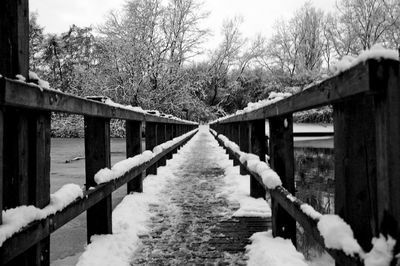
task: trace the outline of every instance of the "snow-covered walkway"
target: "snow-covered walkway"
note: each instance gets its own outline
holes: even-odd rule
[[[133,256],[133,265],[209,265],[241,265],[245,264],[245,246],[248,242],[248,238],[257,230],[266,230],[269,223],[268,219],[255,217],[251,218],[236,218],[231,216],[239,206],[237,202],[228,201],[222,192],[226,190],[226,182],[224,176],[224,163],[230,163],[223,149],[219,146],[206,127],[202,127],[200,131],[168,164],[167,168],[172,171],[174,177],[165,185],[158,195],[161,199],[159,204],[151,204],[150,211],[153,215],[149,224],[150,232],[140,236],[141,243]],[[162,175],[162,167],[158,175]]]

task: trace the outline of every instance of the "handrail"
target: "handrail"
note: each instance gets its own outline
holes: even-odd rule
[[[400,62],[392,59],[371,58],[333,77],[285,99],[246,113],[241,112],[222,118],[210,123],[210,128],[218,134],[222,134],[238,145],[243,152],[249,152],[258,156],[264,162],[267,156],[272,169],[281,177],[282,187],[271,191],[272,203],[272,229],[274,236],[289,238],[296,244],[296,222],[301,223],[317,242],[322,243],[315,227],[315,221],[304,218],[299,211],[298,201],[287,201],[287,193],[295,194],[293,137],[298,136],[317,135],[312,133],[293,133],[293,113],[326,105],[333,105],[335,169],[335,212],[352,228],[354,236],[363,251],[368,252],[373,246],[373,237],[390,237],[400,242],[400,183],[398,178],[400,170]],[[257,175],[250,172],[250,196],[255,197],[265,197],[266,189]],[[327,250],[342,265],[359,265],[362,258],[355,259]],[[235,165],[241,165],[241,173],[249,173],[248,168],[239,161],[236,155],[228,151]],[[396,264],[397,256],[400,251],[400,245],[396,245],[393,250],[392,264]],[[266,138],[265,122],[269,123],[269,134]]]
[[[266,106],[243,114],[231,115],[225,118],[221,118],[210,124],[239,122],[270,118],[332,104],[357,95],[368,93],[372,94],[380,92],[379,88],[374,88],[373,83],[377,83],[384,82],[387,77],[386,69],[391,66],[398,64],[398,61],[387,59],[382,59],[378,61],[374,59],[369,59],[339,74],[311,87],[306,89],[299,93],[272,104]]]
[[[309,234],[334,258],[336,262],[346,265],[361,264],[359,257],[351,257],[347,255],[341,250],[330,249],[325,247],[324,240],[317,228],[317,224],[318,220],[314,219],[306,214],[302,211],[300,206],[304,203],[299,199],[294,196],[282,186],[278,186],[274,189],[269,189],[264,183],[262,179],[259,174],[249,169],[247,162],[240,162],[240,154],[236,152],[229,147],[225,146],[223,141],[216,136],[218,135],[212,133],[218,142],[237,163],[238,164],[245,169],[246,173],[252,176],[264,190],[269,192],[272,198],[278,202],[291,216],[296,218],[296,220],[305,230]]]
[[[2,195],[3,199],[0,203],[1,209],[17,207],[23,205],[32,205],[42,209],[50,202],[50,146],[51,112],[58,112],[82,115],[85,121],[85,153],[86,189],[82,198],[78,198],[60,211],[41,220],[32,222],[6,240],[0,247],[1,265],[19,258],[27,257],[31,261],[30,252],[26,252],[30,247],[38,245],[44,266],[49,263],[48,246],[50,234],[83,212],[87,210],[87,224],[88,242],[93,234],[104,234],[111,233],[111,193],[121,186],[127,184],[128,192],[143,192],[143,170],[148,174],[156,174],[158,166],[165,165],[166,159],[171,158],[173,153],[196,133],[197,123],[176,118],[164,117],[117,106],[113,106],[97,101],[42,88],[36,85],[6,78],[0,76],[0,152],[6,156],[0,156],[0,169],[6,168],[0,175],[0,182],[4,183]],[[126,120],[127,157],[132,157],[180,136],[176,143],[155,155],[151,160],[134,167],[116,179],[103,184],[96,184],[94,176],[101,168],[110,167],[110,119]]]
[[[53,90],[43,89],[36,85],[23,82],[2,77],[4,78],[0,78],[0,103],[4,106],[12,106],[22,108],[60,112],[83,115],[98,117],[119,119],[128,120],[180,124],[197,125],[197,123],[181,119],[173,119],[135,111],[108,105],[104,103],[68,94]]]

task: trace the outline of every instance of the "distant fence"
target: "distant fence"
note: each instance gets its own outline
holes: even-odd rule
[[[3,242],[0,249],[0,265],[49,265],[50,234],[83,212],[87,211],[87,232],[88,242],[93,234],[111,234],[111,193],[122,185],[127,184],[128,192],[142,191],[142,173],[146,170],[147,174],[155,174],[157,166],[164,165],[167,158],[194,135],[195,131],[180,138],[157,153],[149,160],[129,169],[113,180],[98,185],[93,177],[102,168],[110,168],[110,119],[126,120],[126,156],[131,157],[184,134],[197,127],[197,123],[153,115],[112,106],[96,101],[65,94],[56,91],[42,89],[38,86],[14,80],[18,73],[28,79],[29,61],[29,0],[6,0],[1,3],[0,14],[0,189],[0,211],[24,205],[33,205],[38,208],[43,208],[50,203],[50,144],[51,112],[71,113],[84,116],[85,132],[85,163],[86,183],[82,198],[78,198],[58,212],[29,224]],[[4,223],[0,230],[5,230],[6,225]]]
[[[324,241],[316,227],[317,221],[306,215],[300,208],[301,202],[290,195],[295,193],[293,139],[293,113],[327,105],[333,105],[335,168],[335,212],[351,226],[357,240],[365,251],[371,250],[371,238],[380,234],[393,236],[397,241],[393,254],[398,254],[400,249],[400,177],[400,65],[398,61],[370,59],[336,76],[286,99],[250,112],[226,118],[210,125],[219,134],[223,134],[240,146],[241,151],[255,153],[263,162],[269,154],[271,168],[281,177],[283,185],[270,191],[272,199],[272,227],[274,235],[291,239],[296,244],[296,221],[324,247]],[[242,164],[242,170],[250,174],[251,197],[265,197],[266,187],[259,176]],[[361,258],[348,256],[341,250],[326,249],[340,265],[361,265]],[[226,147],[235,164],[241,164],[237,153]],[[268,120],[270,130],[269,139],[265,138],[265,121]]]

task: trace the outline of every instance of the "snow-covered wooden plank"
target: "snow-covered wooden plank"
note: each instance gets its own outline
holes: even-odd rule
[[[378,61],[375,59],[369,59],[337,75],[307,89],[299,93],[261,108],[245,113],[228,117],[224,119],[220,119],[218,123],[225,123],[243,121],[247,121],[261,119],[288,114],[313,108],[331,104],[349,97],[367,93],[377,93],[377,91],[372,89],[371,85],[372,79],[371,77],[377,74],[371,70],[371,66]],[[383,68],[394,63],[398,63],[399,62],[389,59],[381,59],[378,64]]]
[[[12,106],[22,108],[43,110],[55,112],[60,112],[107,118],[142,121],[178,124],[197,125],[197,123],[189,121],[171,118],[149,114],[111,105],[104,103],[64,93],[58,91],[45,89],[41,88],[36,85],[6,78],[0,78],[0,104],[7,106]]]

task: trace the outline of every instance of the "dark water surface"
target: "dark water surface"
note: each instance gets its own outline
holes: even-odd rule
[[[295,174],[296,196],[304,202],[309,204],[321,213],[326,214],[334,213],[334,161],[333,138],[325,138],[316,140],[304,140],[295,142],[295,147],[294,151],[295,159]],[[313,257],[317,257],[324,253],[324,249],[318,245],[311,237],[304,233],[304,229],[297,223],[297,239],[298,249],[309,259]]]
[[[63,184],[73,183],[84,186],[85,180],[84,139],[76,139],[54,138],[51,141],[51,194],[60,188]],[[57,261],[74,255],[83,251],[86,243],[86,213],[83,213],[51,235],[50,259],[53,265],[71,265],[73,264],[57,263]],[[121,160],[126,159],[126,152],[125,139],[111,139],[111,159],[112,165]],[[126,194],[126,186],[123,186],[112,194],[112,202],[113,208],[119,203]],[[76,257],[73,261],[76,263]]]

